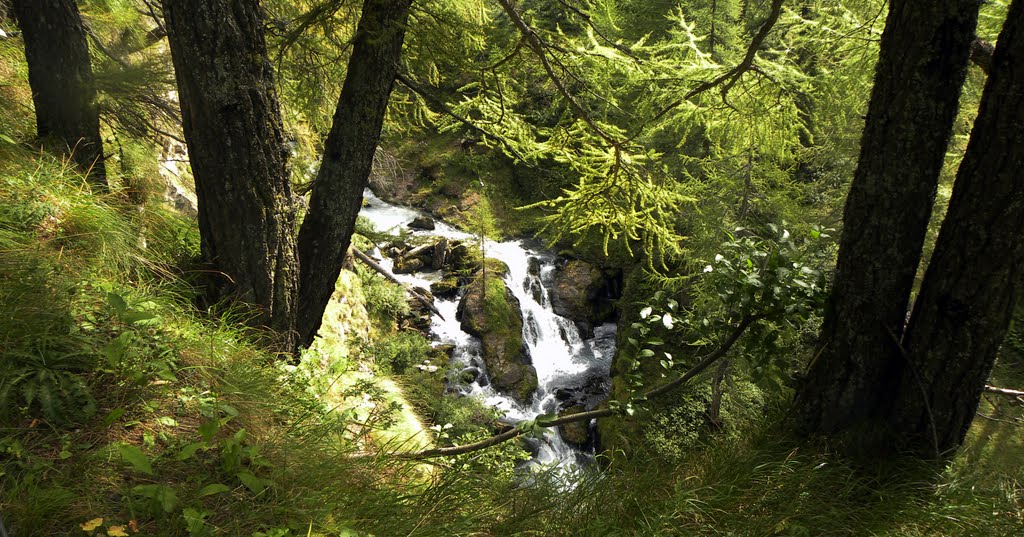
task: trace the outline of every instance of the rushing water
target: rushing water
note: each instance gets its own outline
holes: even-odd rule
[[[465,395],[479,397],[502,412],[510,423],[532,419],[543,414],[557,412],[559,404],[556,392],[559,388],[578,388],[595,379],[607,379],[614,351],[615,324],[597,326],[591,339],[584,339],[573,322],[554,313],[550,293],[558,259],[539,246],[522,240],[496,242],[488,240],[484,245],[487,257],[499,259],[508,265],[509,273],[505,278],[506,284],[519,301],[524,321],[523,336],[538,376],[538,389],[527,407],[494,390],[486,380],[474,382],[463,390]],[[434,304],[444,318],[433,314],[431,328],[435,344],[455,344],[452,360],[457,368],[475,368],[485,371],[478,340],[461,330],[456,314],[461,291],[458,298],[447,300],[438,298]],[[411,231],[413,235],[443,237],[456,240],[475,241],[476,237],[437,221],[435,230],[408,230],[407,224],[425,213],[385,203],[368,190],[364,194],[365,204],[360,214],[368,218],[379,230],[395,234],[402,230]],[[558,434],[550,432],[538,444],[531,464],[555,466],[561,471],[572,471],[591,456],[564,442]],[[414,274],[397,274],[397,278],[405,283],[426,288],[441,277],[438,273],[423,272]],[[394,261],[385,258],[381,265],[390,270]]]

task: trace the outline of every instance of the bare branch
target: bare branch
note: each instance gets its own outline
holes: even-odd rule
[[[1024,391],[1020,391],[1011,389],[1001,388],[987,385],[984,387],[984,391],[992,393],[1014,397],[1024,397]]]

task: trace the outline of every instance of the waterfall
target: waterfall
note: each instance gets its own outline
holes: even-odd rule
[[[523,318],[523,337],[538,375],[538,387],[530,402],[524,405],[503,394],[496,392],[484,375],[464,389],[464,395],[482,398],[485,403],[498,409],[512,423],[559,411],[559,389],[576,388],[596,379],[606,382],[614,353],[615,324],[606,324],[595,328],[593,337],[585,340],[574,322],[558,315],[553,311],[551,294],[558,258],[531,241],[521,240],[498,242],[487,240],[484,245],[488,257],[497,259],[507,264],[509,271],[503,280],[519,302]],[[485,371],[478,340],[462,330],[456,318],[459,297],[452,299],[437,299],[435,305],[444,317],[433,315],[431,329],[434,345],[451,344],[456,347],[451,360],[456,367]],[[592,455],[565,443],[557,432],[548,432],[537,443],[531,464],[557,467],[559,471],[571,472]],[[388,204],[367,189],[364,194],[365,205],[360,214],[368,218],[381,231],[396,234],[415,218],[425,216],[420,211]],[[478,238],[437,221],[434,230],[411,230],[413,235],[442,237],[461,241],[474,241]],[[436,273],[396,274],[399,280],[414,286],[426,287],[442,278]],[[386,257],[381,264],[390,270],[394,262]]]

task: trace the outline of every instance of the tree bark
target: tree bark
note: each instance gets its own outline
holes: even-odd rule
[[[300,345],[310,345],[320,327],[323,313],[335,287],[361,205],[362,192],[366,188],[390,95],[399,65],[411,0],[365,0],[355,39],[346,77],[333,120],[332,127],[325,144],[323,159],[312,189],[308,213],[303,221],[298,238],[301,272],[298,326]]]
[[[95,86],[86,34],[75,0],[14,0],[12,6],[23,36],[39,136],[44,142],[57,144],[59,151],[68,153],[93,184],[106,188],[106,179]]]
[[[899,372],[898,339],[903,332],[909,297],[918,266],[938,180],[965,77],[979,9],[979,0],[907,0],[891,2],[863,136],[859,163],[848,195],[832,296],[823,324],[818,357],[809,367],[806,379],[796,395],[796,426],[805,433],[832,434],[865,423],[886,413],[893,399]]]
[[[294,349],[294,323],[299,274],[294,235],[295,216],[287,164],[288,155],[271,66],[268,61],[262,18],[257,0],[163,0],[169,42],[178,84],[183,126],[196,186],[203,259],[223,275],[213,285],[214,298],[231,297],[256,307],[253,324],[270,328],[281,334],[280,348],[286,352]]]
[[[998,350],[1008,328],[1021,288],[1024,260],[1024,166],[1024,69],[1024,0],[1013,1],[995,51],[977,119],[955,183],[952,197],[904,339],[908,362],[903,369],[897,403],[891,419],[894,428],[907,436],[909,450],[940,455],[961,445],[974,416]]]

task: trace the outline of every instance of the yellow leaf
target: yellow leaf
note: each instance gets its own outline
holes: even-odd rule
[[[110,526],[107,530],[107,535],[110,537],[128,537],[128,533],[126,533],[123,526]]]
[[[90,532],[94,530],[103,524],[103,518],[96,518],[81,524],[80,526],[83,531]]]

